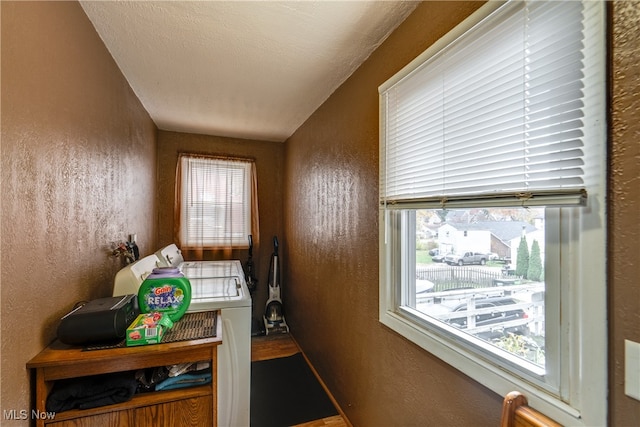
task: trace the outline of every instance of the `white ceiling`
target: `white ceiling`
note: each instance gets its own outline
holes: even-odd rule
[[[86,1],[80,3],[134,91],[159,128],[166,130],[272,141],[284,141],[329,97],[412,11],[418,3],[409,1],[203,1]]]

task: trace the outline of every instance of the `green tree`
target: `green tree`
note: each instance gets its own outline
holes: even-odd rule
[[[518,248],[517,255],[516,276],[526,278],[527,273],[529,268],[529,251],[527,242],[525,236],[522,236],[520,243]]]
[[[526,278],[533,281],[540,281],[542,278],[542,263],[539,244],[535,238],[532,244],[531,251],[529,258],[529,262],[527,274]]]

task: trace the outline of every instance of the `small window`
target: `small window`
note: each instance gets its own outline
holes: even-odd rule
[[[489,2],[380,87],[380,321],[502,396],[515,389],[526,393],[531,404],[565,425],[606,425],[607,377],[605,210],[606,143],[605,122],[605,18],[603,1],[511,1]]]
[[[252,234],[252,216],[257,210],[254,194],[255,193],[254,164],[252,160],[188,154],[180,154],[178,169],[179,233],[180,246],[187,249],[199,248],[205,249],[248,247],[248,236]]]

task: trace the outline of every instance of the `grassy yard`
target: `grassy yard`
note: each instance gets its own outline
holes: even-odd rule
[[[426,250],[422,251],[423,250],[420,250],[416,251],[416,263],[419,264],[428,264],[432,263],[431,257]]]

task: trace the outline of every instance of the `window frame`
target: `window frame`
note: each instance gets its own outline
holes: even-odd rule
[[[187,249],[210,249],[233,248],[247,248],[247,236],[252,234],[253,215],[254,215],[252,203],[254,187],[253,178],[254,160],[248,159],[186,153],[181,153],[178,160],[179,166],[179,175],[180,195],[177,200],[178,204],[179,225],[178,238],[182,248]],[[191,178],[184,166],[193,160],[203,162],[225,163],[226,170],[236,169],[242,172],[243,180],[243,198],[241,210],[244,214],[242,230],[238,231],[229,230],[222,236],[214,236],[209,239],[195,238],[192,242],[185,233],[188,219],[185,209],[184,202],[188,197]],[[229,196],[225,194],[225,201],[214,201],[209,203],[228,210],[230,202]],[[225,218],[228,213],[225,211]]]
[[[545,281],[560,286],[547,286],[546,298],[547,314],[546,324],[558,324],[557,332],[549,337],[546,350],[557,360],[546,370],[558,383],[546,384],[496,362],[485,352],[477,352],[474,346],[460,344],[455,336],[417,320],[415,314],[400,306],[402,293],[408,290],[401,286],[403,279],[400,264],[403,259],[411,259],[411,242],[403,243],[401,237],[407,233],[406,224],[399,220],[403,211],[386,209],[382,204],[379,211],[380,260],[379,265],[379,321],[475,380],[502,396],[515,389],[526,394],[531,405],[565,425],[606,425],[607,402],[606,247],[605,197],[606,185],[606,148],[603,142],[598,154],[600,158],[591,164],[588,174],[589,200],[586,207],[578,208],[555,207],[547,209],[546,236],[547,260],[554,260],[545,264]],[[505,2],[488,2],[477,11],[389,80],[398,81],[501,6]],[[384,136],[384,100],[380,97],[381,126],[381,143]],[[595,133],[603,141],[607,140],[603,124]],[[604,29],[604,10],[602,22],[595,23]]]

